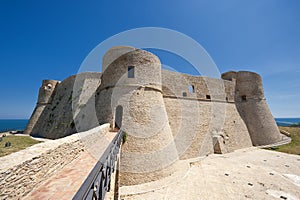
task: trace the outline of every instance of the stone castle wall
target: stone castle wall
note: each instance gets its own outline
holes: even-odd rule
[[[40,105],[38,103],[36,110],[31,118],[36,118],[37,112],[40,112],[39,117],[34,125],[30,134],[33,136],[41,137],[45,137],[51,139],[55,139],[67,136],[74,133],[87,130],[94,127],[98,125],[93,121],[89,120],[89,115],[85,114],[84,110],[91,104],[87,101],[94,95],[94,88],[98,87],[100,83],[100,78],[101,74],[97,73],[84,73],[77,76],[72,76],[68,78],[63,81],[55,88],[54,93],[52,97],[52,101],[47,104],[43,105],[43,109],[40,109]],[[76,89],[74,88],[75,80],[77,85]]]
[[[220,137],[224,145],[223,153],[232,151],[236,149],[252,146],[248,131],[244,122],[241,118],[234,103],[234,98],[235,84],[231,82],[222,80],[205,77],[199,77],[167,71],[163,71],[162,77],[164,101],[167,111],[170,124],[178,152],[180,155],[181,159],[193,158],[206,155],[214,152],[214,148],[213,137]],[[194,91],[190,90],[190,86],[194,87]],[[207,98],[209,94],[210,99]]]
[[[249,133],[251,137],[253,145],[257,146],[271,144],[281,141],[282,137],[279,131],[274,118],[271,113],[266,101],[264,94],[261,76],[252,72],[240,71],[242,72],[230,72],[222,74],[222,78],[229,80],[236,83],[235,99],[237,107],[242,119],[244,120],[248,128]]]
[[[25,131],[23,132],[26,134],[30,134],[35,126],[44,110],[47,106],[48,105],[52,103],[53,96],[55,95],[55,91],[56,87],[59,83],[58,81],[52,80],[43,80],[42,85],[39,90],[39,93],[37,105],[29,121]]]
[[[151,181],[155,178],[161,178],[169,175],[172,166],[178,159],[177,153],[164,104],[161,88],[161,65],[159,59],[154,55],[146,51],[140,50],[134,50],[121,56],[110,64],[102,75],[101,85],[98,90],[99,95],[97,99],[96,107],[101,123],[110,122],[112,127],[121,127],[127,134],[127,142],[122,146],[121,163],[121,177],[127,176],[120,181],[122,185],[132,185]],[[134,68],[134,78],[128,78],[128,67]],[[117,118],[123,119],[117,123]],[[162,169],[167,167],[169,167],[168,171]],[[155,170],[156,175],[152,176]]]
[[[28,126],[29,134],[54,139],[63,137],[79,131],[84,131],[92,128],[100,124],[109,123],[111,128],[121,128],[127,132],[127,142],[122,146],[121,165],[121,185],[138,184],[167,176],[173,171],[172,165],[179,159],[193,158],[213,153],[224,153],[233,151],[237,149],[257,145],[269,144],[280,141],[280,135],[272,115],[264,98],[262,83],[259,75],[248,72],[230,72],[222,74],[222,79],[188,75],[170,71],[162,70],[160,60],[153,54],[145,51],[128,47],[119,47],[110,49],[103,59],[103,66],[105,70],[101,73],[85,73],[70,77],[56,86],[50,102],[41,107],[37,106],[32,122]],[[43,96],[41,90],[39,95]]]

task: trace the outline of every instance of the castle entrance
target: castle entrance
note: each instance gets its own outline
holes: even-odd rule
[[[116,107],[115,118],[115,128],[120,129],[122,126],[123,108],[121,105],[120,105]]]

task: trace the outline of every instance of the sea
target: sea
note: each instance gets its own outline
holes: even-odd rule
[[[28,119],[0,119],[0,132],[10,131],[15,130],[23,130],[25,129],[28,122]],[[300,123],[300,118],[275,118],[277,125],[282,126],[289,126],[296,123]]]
[[[28,122],[28,119],[0,119],[0,132],[3,132],[15,130],[23,130],[25,129]]]
[[[278,126],[289,126],[293,124],[297,124],[300,123],[300,118],[275,118],[275,120]]]

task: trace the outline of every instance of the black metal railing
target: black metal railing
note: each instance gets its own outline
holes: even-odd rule
[[[115,162],[117,158],[122,140],[123,136],[123,132],[121,129],[107,148],[89,175],[73,198],[73,200],[103,200],[105,196],[106,192],[110,191],[111,174],[115,172]]]

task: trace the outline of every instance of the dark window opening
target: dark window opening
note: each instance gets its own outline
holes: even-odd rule
[[[115,120],[115,127],[116,129],[120,129],[122,126],[123,109],[123,107],[119,105],[116,107]]]
[[[135,74],[134,73],[134,66],[129,66],[128,69],[128,78],[134,78]]]
[[[187,97],[187,93],[185,92],[183,92],[183,97]]]
[[[195,90],[194,85],[190,85],[189,88],[189,92],[191,93],[195,93]]]
[[[247,99],[246,95],[244,95],[240,98],[242,98],[242,101],[246,101]]]
[[[210,95],[206,95],[206,99],[211,99],[211,96]]]
[[[227,103],[229,100],[227,96],[226,99]]]

